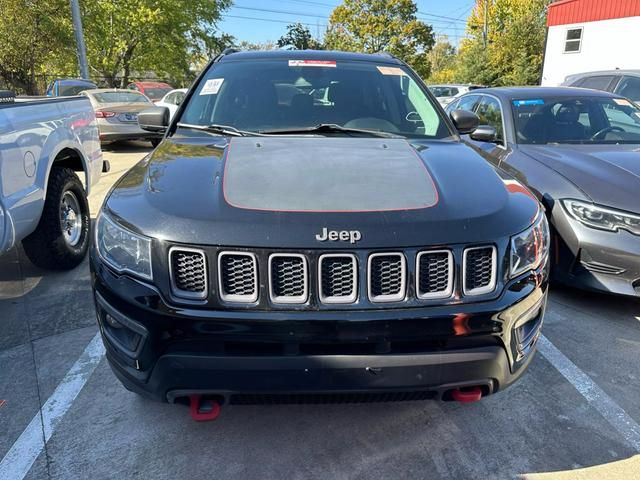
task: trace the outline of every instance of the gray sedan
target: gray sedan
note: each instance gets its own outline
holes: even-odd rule
[[[161,139],[161,135],[143,130],[139,127],[137,120],[138,113],[153,106],[151,100],[141,93],[129,90],[113,89],[95,89],[81,92],[81,95],[88,97],[94,109],[100,134],[100,139],[102,143],[124,140],[150,140],[153,146],[157,145]]]
[[[526,88],[494,88],[479,90],[462,96],[446,108],[449,113],[457,109],[473,111],[480,117],[481,128],[464,139],[495,166],[513,175],[527,186],[546,206],[553,232],[552,255],[553,273],[556,280],[585,288],[640,297],[640,110],[628,100],[614,94],[586,89],[530,87]]]

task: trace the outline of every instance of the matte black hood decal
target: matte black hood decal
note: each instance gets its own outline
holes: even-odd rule
[[[300,212],[365,212],[421,209],[435,206],[438,196],[433,180],[414,148],[404,139],[373,140],[369,138],[303,138],[275,137],[258,139],[247,137],[233,139],[228,148],[223,179],[224,196],[227,203],[237,208],[257,210]]]

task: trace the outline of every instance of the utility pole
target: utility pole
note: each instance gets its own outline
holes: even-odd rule
[[[77,54],[80,70],[81,78],[88,80],[89,78],[89,72],[85,45],[83,31],[82,22],[79,4],[79,0],[70,0],[75,38],[76,40]]]
[[[489,0],[485,0],[484,3],[484,17],[483,36],[484,48],[486,49],[488,45],[488,20]]]

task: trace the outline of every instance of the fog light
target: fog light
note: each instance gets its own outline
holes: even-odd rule
[[[118,329],[123,328],[123,325],[118,322],[115,318],[108,314],[106,314],[105,319],[109,326],[115,329]]]

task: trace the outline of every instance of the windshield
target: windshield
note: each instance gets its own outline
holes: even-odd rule
[[[122,91],[120,92],[110,92],[94,93],[93,95],[99,103],[151,103],[144,95],[134,92],[128,91]]]
[[[199,125],[226,125],[240,130],[255,132],[307,128],[322,124],[334,124],[347,128],[381,131],[408,136],[440,139],[450,137],[452,133],[425,91],[414,79],[413,74],[403,67],[364,62],[356,62],[278,59],[243,62],[228,61],[213,65],[196,89],[179,121],[186,124]]]
[[[95,89],[96,87],[95,85],[88,83],[87,84],[77,85],[59,85],[58,92],[59,96],[73,96],[77,95],[81,92],[86,90]]]
[[[170,88],[154,87],[145,87],[144,90],[144,94],[149,98],[153,100],[158,100],[162,98],[169,92],[173,89]]]
[[[512,100],[512,106],[518,143],[527,144],[593,144],[640,143],[640,110],[627,99],[602,97],[561,97],[556,98]]]
[[[438,86],[429,87],[430,91],[438,98],[443,97],[449,97],[457,95],[459,92],[458,88],[454,87]]]

